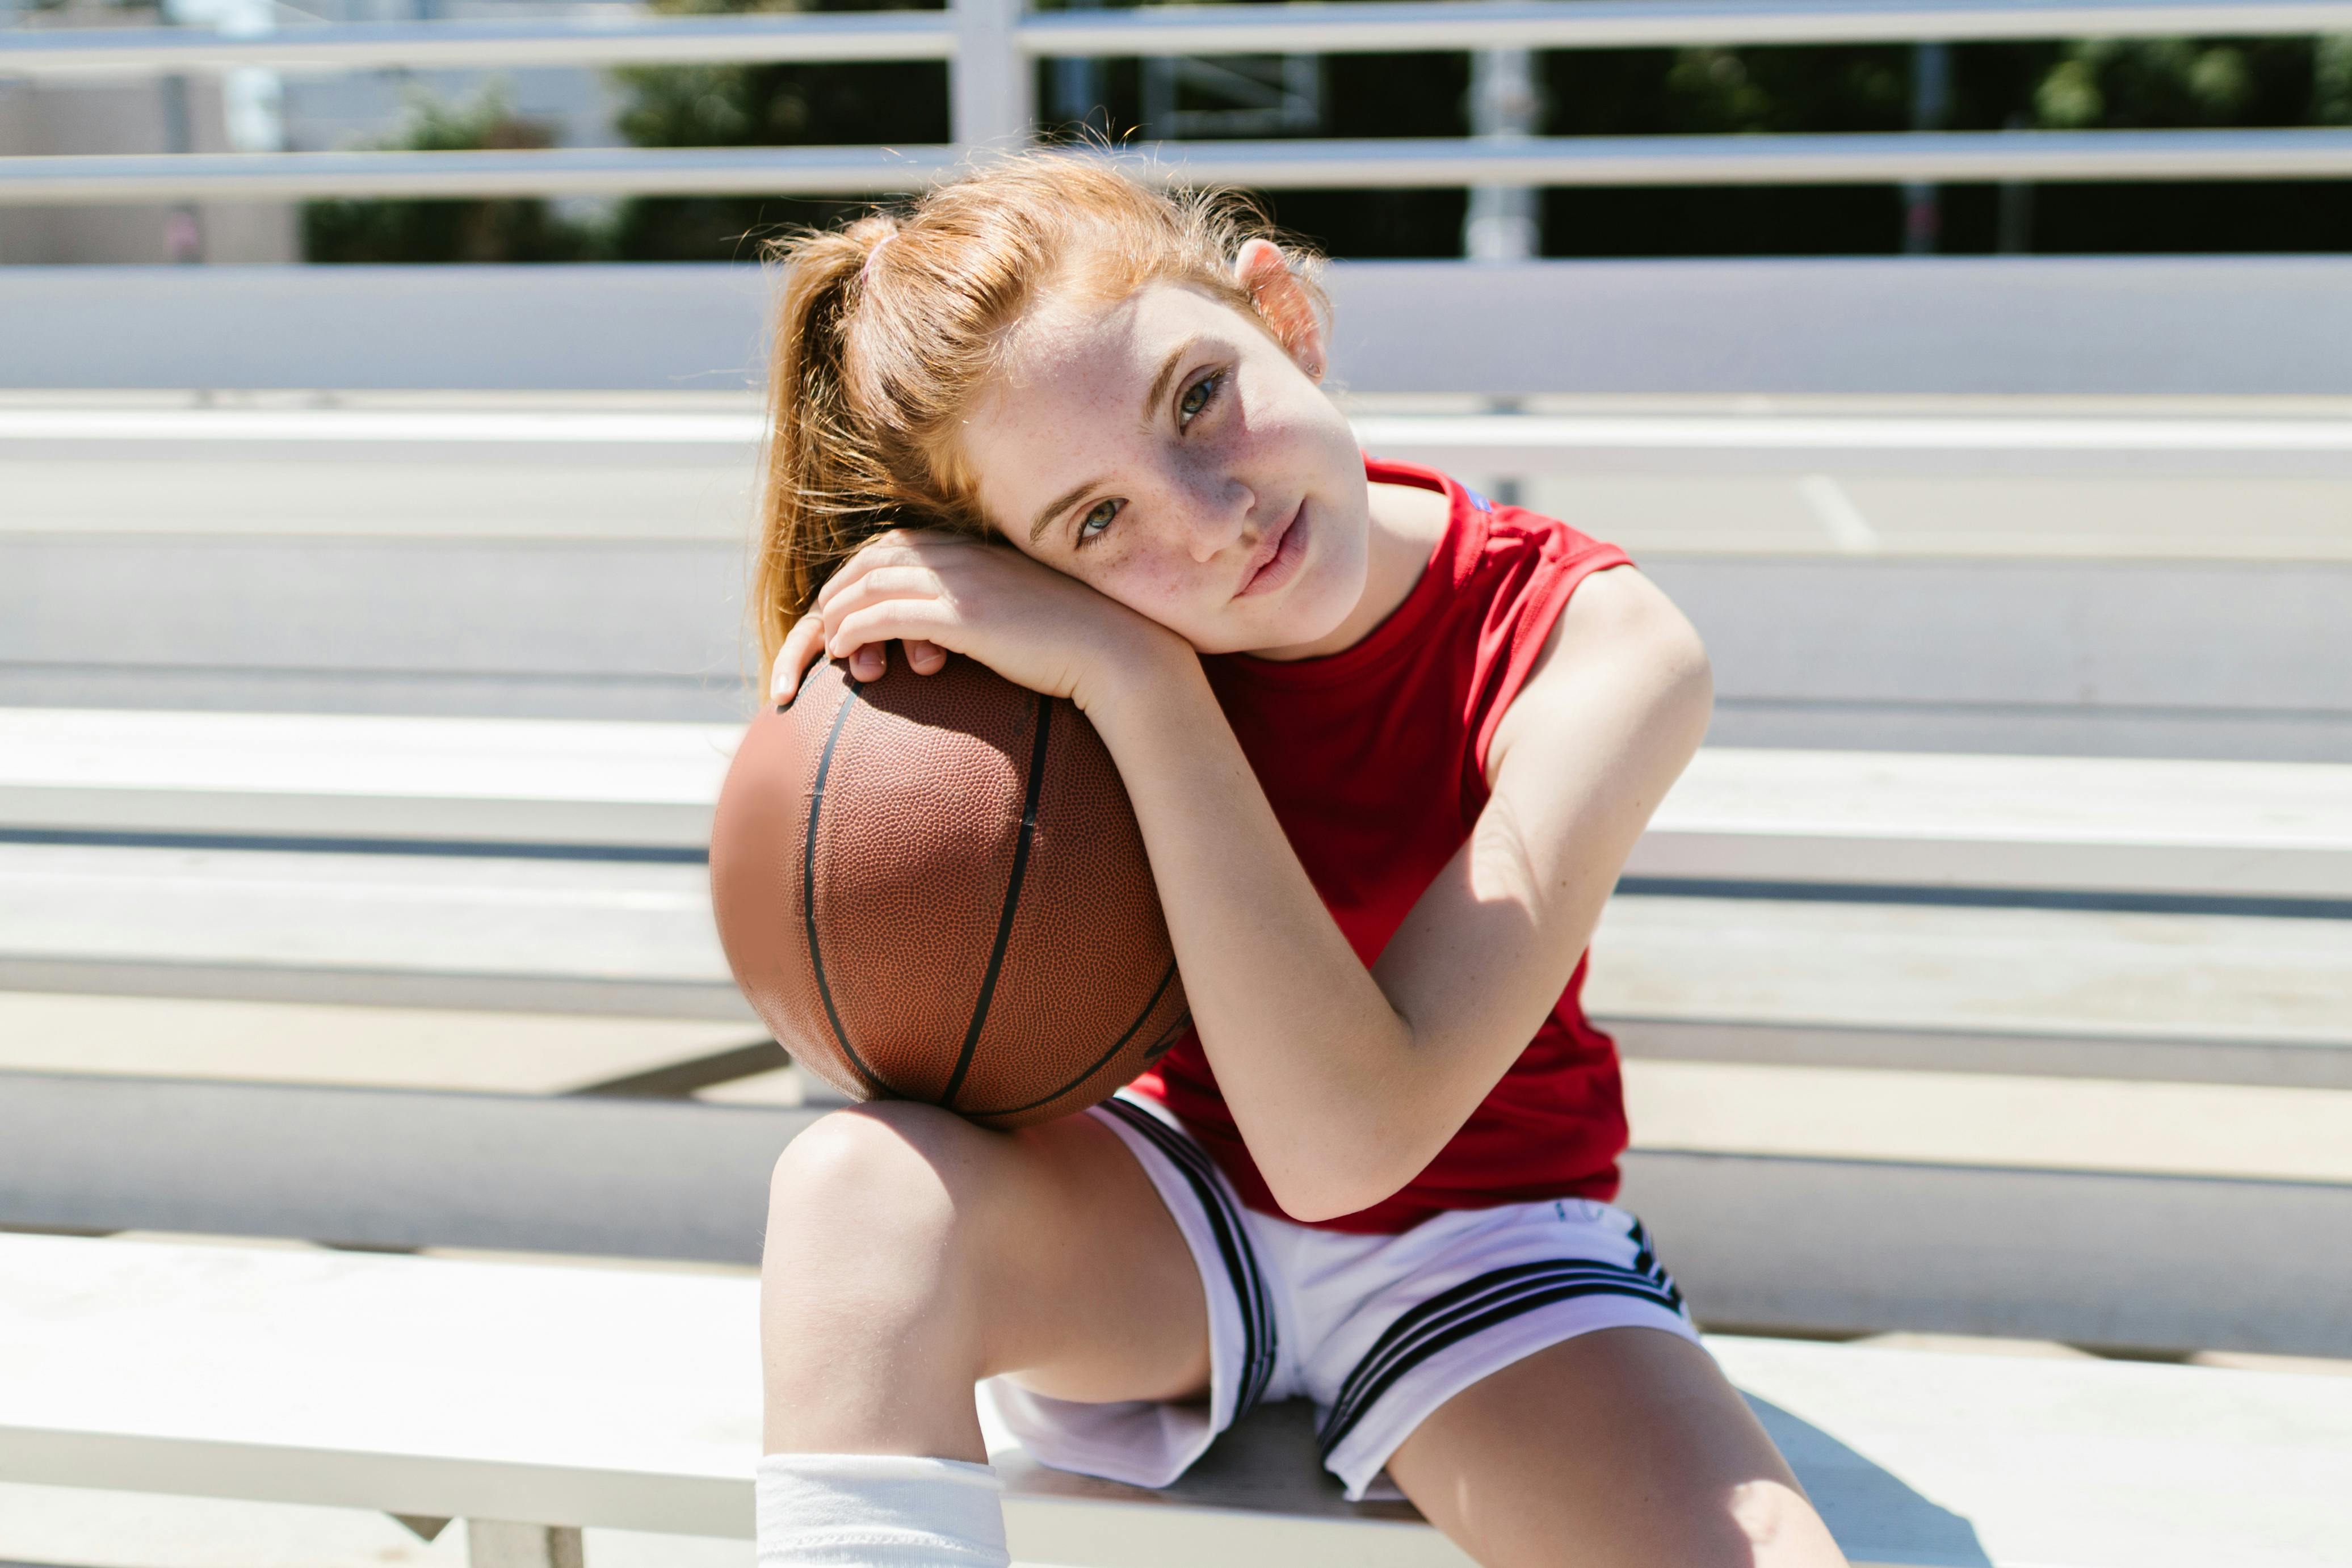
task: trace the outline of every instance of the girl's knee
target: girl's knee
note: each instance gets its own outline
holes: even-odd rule
[[[1778,1480],[1766,1479],[1745,1481],[1733,1488],[1728,1500],[1730,1515],[1743,1540],[1746,1562],[1762,1568],[1827,1568],[1844,1561],[1821,1518],[1801,1494]]]
[[[962,1455],[977,1444],[970,1389],[984,1370],[986,1313],[974,1261],[983,1252],[958,1200],[958,1154],[974,1130],[928,1106],[859,1107],[824,1117],[802,1133],[778,1159],[772,1183],[761,1301],[770,1442],[809,1451],[907,1452]]]
[[[903,1102],[885,1102],[832,1113],[800,1133],[780,1155],[772,1176],[769,1224],[771,1262],[781,1244],[804,1261],[814,1253],[835,1259],[934,1257],[949,1252],[969,1210],[962,1190],[975,1181],[975,1142],[992,1135],[936,1107]]]

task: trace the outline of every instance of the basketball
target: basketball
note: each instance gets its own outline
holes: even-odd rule
[[[856,1099],[905,1098],[945,1106],[982,1125],[1009,1130],[1096,1104],[1159,1058],[1189,1026],[1189,1013],[1140,833],[1111,756],[1076,706],[1022,689],[972,661],[954,655],[939,674],[919,676],[898,663],[877,682],[858,683],[835,660],[814,665],[789,709],[764,712],[750,726],[721,790],[714,822],[709,867],[718,927],[736,983],[794,1061]]]

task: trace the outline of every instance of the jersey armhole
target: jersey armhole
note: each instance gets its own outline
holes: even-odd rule
[[[1630,556],[1617,545],[1591,541],[1587,548],[1560,565],[1550,580],[1534,596],[1514,628],[1495,697],[1480,718],[1471,753],[1472,777],[1465,782],[1465,819],[1475,821],[1491,794],[1486,770],[1489,747],[1502,720],[1532,672],[1551,632],[1580,584],[1597,572],[1633,564]]]

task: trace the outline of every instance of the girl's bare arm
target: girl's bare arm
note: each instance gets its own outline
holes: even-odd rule
[[[1469,840],[1427,889],[1371,971],[1360,962],[1307,879],[1189,651],[1108,671],[1087,711],[1117,758],[1137,807],[1201,1037],[1244,1137],[1278,1201],[1299,1218],[1326,1218],[1376,1204],[1409,1181],[1447,1142],[1535,1033],[1582,954],[1622,865],[1660,800],[1696,748],[1712,708],[1711,675],[1696,633],[1656,589],[1630,569],[1601,572],[1580,585],[1495,737],[1486,768],[1493,793]]]

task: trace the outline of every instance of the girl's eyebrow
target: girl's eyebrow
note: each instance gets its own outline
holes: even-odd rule
[[[1099,479],[1091,479],[1074,487],[1047,504],[1037,513],[1029,531],[1030,544],[1036,544],[1056,517],[1076,503],[1089,491],[1107,482]]]
[[[1141,406],[1141,420],[1147,427],[1154,422],[1155,413],[1181,364],[1201,340],[1196,333],[1177,345],[1164,360],[1150,386]]]
[[[1180,343],[1166,356],[1151,382],[1142,404],[1142,419],[1147,425],[1152,422],[1153,414],[1182,362],[1201,340],[1197,333]],[[1030,543],[1036,544],[1056,517],[1105,481],[1096,479],[1080,484],[1047,504],[1035,516],[1029,532]]]

